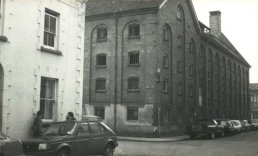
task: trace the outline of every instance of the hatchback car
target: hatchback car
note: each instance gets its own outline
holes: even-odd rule
[[[0,156],[24,156],[22,148],[22,145],[20,140],[14,139],[8,136],[1,132],[0,133]]]
[[[41,156],[45,155],[46,156],[73,156],[94,155],[98,155],[113,156],[113,150],[118,146],[116,134],[110,129],[107,125],[100,121],[90,120],[81,120],[83,121],[63,122],[58,122],[50,124],[48,128],[47,127],[42,136],[38,138],[33,138],[29,140],[23,141],[23,148],[26,155]]]

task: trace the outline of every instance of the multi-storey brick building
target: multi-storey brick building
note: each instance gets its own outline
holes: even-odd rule
[[[86,15],[85,44],[85,48],[84,69],[84,84],[83,103],[85,114],[92,113],[100,116],[120,134],[130,134],[151,133],[155,126],[159,126],[161,131],[178,131],[186,124],[195,118],[247,118],[249,108],[248,103],[249,65],[224,35],[221,31],[221,13],[217,11],[210,12],[210,28],[198,21],[191,0],[138,0],[134,1],[112,0],[89,0],[87,4]]]
[[[250,116],[251,114],[250,119],[253,120],[257,120],[258,122],[258,83],[251,83],[249,87],[250,87]]]
[[[73,111],[77,118],[81,116],[83,68],[84,40],[84,28],[85,2],[77,0],[28,0],[24,1],[0,0],[0,94],[0,131],[9,134],[10,136],[22,138],[30,135],[30,131],[34,116],[39,109],[43,112],[44,122],[60,120],[64,120],[68,111]]]

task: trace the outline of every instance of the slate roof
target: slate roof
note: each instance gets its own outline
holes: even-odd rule
[[[164,0],[88,0],[86,7],[86,16],[96,15],[101,14],[107,13],[124,11],[140,9],[146,8],[159,7],[160,5]]]

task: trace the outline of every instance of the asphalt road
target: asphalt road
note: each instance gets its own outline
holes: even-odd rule
[[[258,131],[250,131],[252,132],[247,132],[232,136],[221,138],[217,138],[214,140],[199,139],[191,140],[186,140],[175,142],[141,142],[123,141],[119,141],[119,145],[114,154],[116,156],[258,156]]]

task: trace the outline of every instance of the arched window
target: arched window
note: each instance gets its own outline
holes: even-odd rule
[[[176,15],[177,19],[181,21],[182,19],[183,21],[183,10],[181,5],[178,5],[176,11]]]
[[[189,53],[194,54],[195,52],[195,44],[193,39],[191,39],[189,43]]]
[[[199,51],[199,57],[202,58],[204,57],[204,47],[205,46],[201,45]]]

